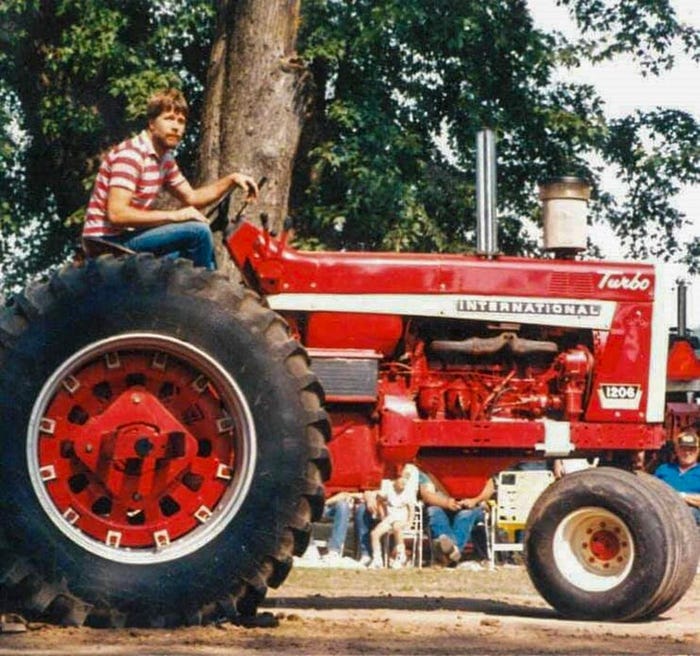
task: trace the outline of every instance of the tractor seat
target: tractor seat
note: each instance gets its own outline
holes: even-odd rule
[[[96,237],[82,237],[82,248],[87,258],[95,258],[104,254],[111,254],[117,257],[134,254],[136,251],[124,246]]]

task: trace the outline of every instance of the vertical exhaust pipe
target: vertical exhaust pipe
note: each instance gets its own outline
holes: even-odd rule
[[[679,337],[685,337],[687,333],[687,283],[683,280],[678,280],[677,283],[678,287],[677,300],[677,333]]]
[[[476,214],[477,226],[476,230],[477,244],[477,254],[490,258],[495,257],[498,253],[498,244],[496,214],[496,137],[494,131],[490,129],[485,129],[477,133],[476,142],[477,151],[476,172]]]

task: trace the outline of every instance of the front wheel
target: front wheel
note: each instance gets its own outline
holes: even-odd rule
[[[658,493],[654,485],[625,471],[609,468],[597,468],[568,475],[546,490],[533,507],[528,519],[525,546],[525,556],[529,574],[536,588],[549,603],[563,614],[571,618],[620,621],[647,618],[667,608],[669,600],[678,601],[678,572],[687,572],[687,566],[680,567],[680,557],[689,558],[697,565],[698,555],[697,541],[680,550],[678,542],[684,532],[677,527],[674,512],[669,512],[668,503],[683,503]],[[673,596],[667,592],[671,587],[674,591]]]
[[[319,516],[323,503],[322,478],[330,473],[324,441],[329,431],[320,389],[302,348],[290,338],[284,322],[248,290],[234,288],[221,276],[193,268],[190,263],[139,255],[122,260],[106,257],[60,272],[47,284],[27,290],[0,317],[0,414],[3,418],[0,505],[5,532],[4,566],[12,574],[1,577],[1,592],[30,615],[70,623],[194,623],[209,614],[253,614],[268,585],[279,586],[290,570],[293,555],[302,553],[308,541],[310,521]]]

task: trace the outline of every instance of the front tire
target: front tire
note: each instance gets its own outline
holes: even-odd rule
[[[292,556],[305,550],[311,521],[320,515],[323,504],[322,479],[330,474],[325,442],[329,432],[320,386],[309,370],[305,352],[289,335],[284,322],[247,289],[235,289],[221,276],[193,268],[190,263],[139,255],[121,260],[106,256],[78,268],[67,267],[47,284],[30,289],[0,316],[0,412],[4,421],[2,438],[3,467],[0,494],[7,544],[4,561],[23,574],[5,578],[2,591],[29,614],[68,623],[190,623],[225,611],[254,615],[268,585],[279,586],[291,568]]]
[[[686,566],[680,567],[679,531],[673,513],[669,513],[668,498],[643,480],[625,471],[609,468],[596,468],[568,475],[546,490],[536,503],[528,517],[525,547],[525,557],[529,574],[536,588],[547,601],[565,616],[577,619],[627,621],[650,617],[667,608],[679,598],[678,572],[686,571]],[[697,565],[697,544],[692,547],[692,561]]]

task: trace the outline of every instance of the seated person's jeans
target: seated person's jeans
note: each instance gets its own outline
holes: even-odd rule
[[[330,506],[325,506],[323,517],[325,519],[332,519],[333,523],[331,534],[327,544],[328,551],[342,555],[349,524],[351,509],[347,501],[341,500]]]
[[[195,266],[202,267],[212,270],[216,268],[214,256],[214,243],[212,234],[208,224],[198,221],[191,221],[172,223],[143,230],[126,232],[120,235],[103,237],[105,240],[120,244],[138,252],[151,252],[158,256],[183,257],[192,260]]]
[[[476,524],[484,519],[484,512],[482,508],[463,509],[457,512],[447,511],[437,506],[428,506],[427,511],[429,527],[432,539],[436,539],[445,534],[456,546],[461,553],[470,538],[473,529]]]

